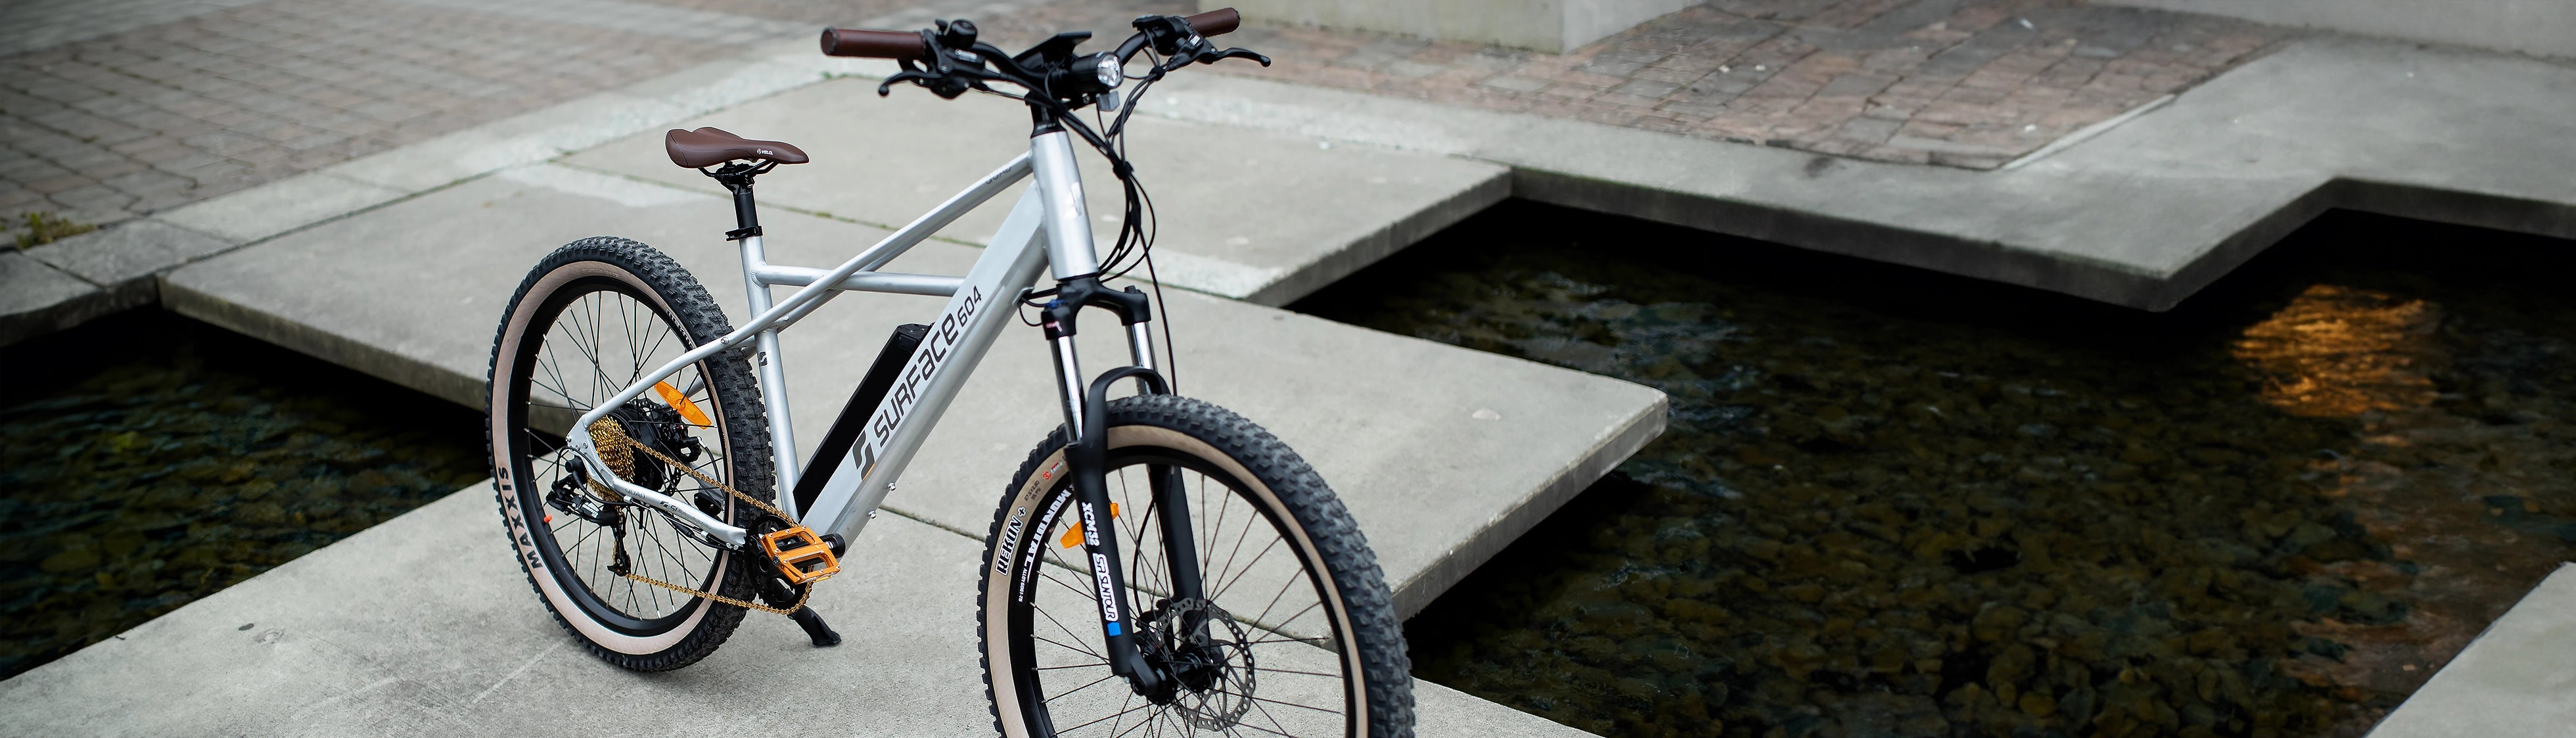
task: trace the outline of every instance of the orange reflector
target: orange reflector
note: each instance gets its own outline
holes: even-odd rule
[[[665,402],[691,424],[704,427],[711,427],[711,421],[694,402],[686,397],[667,381],[655,383],[653,388]]]
[[[1060,539],[1061,548],[1071,548],[1081,545],[1084,539],[1081,523],[1077,521],[1070,524],[1064,534]],[[1113,502],[1109,506],[1113,518],[1118,517],[1119,511],[1117,503]]]

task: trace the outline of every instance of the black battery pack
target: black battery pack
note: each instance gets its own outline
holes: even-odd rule
[[[807,461],[792,494],[800,514],[809,510],[833,475],[839,471],[842,459],[852,452],[872,412],[890,390],[910,356],[926,337],[930,327],[922,324],[906,324],[896,327],[843,409],[830,427],[813,457]]]

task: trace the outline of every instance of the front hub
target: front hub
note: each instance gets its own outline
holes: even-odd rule
[[[1139,648],[1142,659],[1159,677],[1151,693],[1141,693],[1157,705],[1169,705],[1190,724],[1203,730],[1224,731],[1237,724],[1250,708],[1256,686],[1254,661],[1244,629],[1225,611],[1205,599],[1164,600],[1141,618]]]

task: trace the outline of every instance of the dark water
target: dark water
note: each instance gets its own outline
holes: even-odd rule
[[[2576,309],[2563,282],[2576,266],[2572,244],[2338,212],[2180,309],[2161,315],[1571,211],[1512,202],[1297,306],[1334,319],[1629,379],[1671,394],[1668,433],[1408,623],[1417,675],[1584,729],[1612,736],[2357,736],[2576,548]]]
[[[21,673],[486,477],[478,414],[360,374],[182,318],[146,311],[100,320],[73,330],[0,349],[9,395],[0,401],[0,678]]]

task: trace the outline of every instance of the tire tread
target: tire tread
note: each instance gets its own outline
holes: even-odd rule
[[[648,283],[674,311],[671,318],[687,331],[694,346],[732,332],[729,319],[693,275],[667,255],[643,243],[623,238],[603,236],[577,240],[556,249],[529,271],[504,310],[488,364],[484,397],[492,397],[494,384],[508,379],[497,374],[511,317],[525,301],[547,297],[528,293],[550,272],[578,262],[602,262],[622,268]],[[726,423],[729,459],[734,487],[765,501],[774,500],[773,467],[764,406],[750,368],[748,349],[736,348],[701,363],[711,388],[735,388],[713,392]],[[611,651],[585,637],[545,597],[532,572],[521,562],[523,576],[553,619],[595,656],[622,668],[649,673],[683,668],[706,657],[727,641],[748,612],[743,608],[712,602],[702,604],[710,609],[691,634],[661,653],[638,655]],[[717,592],[739,599],[750,600],[756,587],[743,560],[734,560]],[[507,463],[502,448],[486,423],[486,443],[495,464]],[[496,466],[495,501],[505,508],[516,501],[500,485]]]

